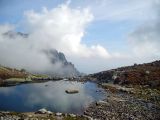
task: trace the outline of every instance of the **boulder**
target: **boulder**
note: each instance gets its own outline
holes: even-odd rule
[[[60,112],[56,113],[56,116],[62,116],[62,113],[58,113]]]
[[[28,115],[28,117],[34,117],[32,115]]]
[[[94,120],[92,117],[85,115],[82,116],[86,118],[89,120]]]
[[[65,91],[66,93],[70,94],[74,94],[79,92],[79,91],[74,89],[72,90],[73,89],[69,89]]]
[[[53,113],[51,111],[47,111],[47,114],[51,115]]]
[[[69,114],[70,117],[76,117],[76,115],[74,114]]]
[[[117,89],[122,92],[133,93],[133,90],[135,89],[132,88],[120,87]]]
[[[105,101],[99,100],[101,101],[96,102],[96,105],[105,105],[109,106],[109,103]]]
[[[37,113],[42,114],[46,114],[48,111],[44,108],[40,109],[37,111]]]

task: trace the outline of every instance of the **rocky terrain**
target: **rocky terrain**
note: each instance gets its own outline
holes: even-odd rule
[[[88,116],[92,116],[93,119],[108,120],[159,120],[160,116],[160,101],[160,91],[159,91],[155,89],[154,90],[149,88],[128,88],[120,86],[116,86],[108,84],[104,85],[107,92],[109,93],[107,98],[101,101],[96,102],[91,104],[84,113],[84,114]]]
[[[0,120],[89,120],[90,118],[89,116],[83,115],[67,114],[58,113],[54,113],[43,108],[44,109],[41,109],[36,112],[28,112],[24,113],[10,112],[5,112],[1,111],[0,114]]]
[[[132,66],[122,67],[115,69],[110,70],[97,73],[89,75],[88,77],[96,81],[103,82],[112,82],[116,84],[127,85],[131,84],[132,85],[149,85],[151,87],[155,87],[159,88],[160,86],[160,59],[159,61],[155,61],[150,63],[140,64],[135,64]]]
[[[87,76],[82,80],[90,80],[96,82],[108,92],[108,96],[105,100],[101,101],[99,101],[90,105],[85,112],[86,115],[91,116],[95,119],[106,120],[159,120],[160,116],[160,61],[155,61],[155,62],[144,64],[139,64],[141,65],[134,64],[133,66],[123,67],[111,70],[101,72],[93,74]]]

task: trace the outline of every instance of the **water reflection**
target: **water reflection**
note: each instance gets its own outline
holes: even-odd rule
[[[97,87],[97,85],[93,83],[89,82],[83,83],[85,84],[78,82],[73,82],[65,81],[61,80],[63,81],[54,81],[56,82],[51,81],[44,83],[25,84],[23,85],[11,87],[4,88],[0,88],[0,110],[22,111],[24,112],[29,111],[35,111],[41,108],[46,108],[49,110],[56,112],[60,112],[77,113],[81,114],[86,106],[90,104],[92,102],[97,100],[102,99],[105,97],[102,89]],[[74,94],[66,94],[65,91],[67,89],[78,89],[80,93]],[[98,90],[102,90],[102,92],[95,92]]]

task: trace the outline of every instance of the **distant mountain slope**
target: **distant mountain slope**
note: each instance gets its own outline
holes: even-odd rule
[[[23,83],[42,82],[40,81],[48,80],[53,79],[51,80],[60,79],[58,78],[50,78],[49,76],[40,74],[32,74],[28,72],[25,71],[27,70],[23,69],[19,70],[14,68],[5,67],[1,65],[0,66],[0,87],[3,86],[8,86],[17,85]]]
[[[1,66],[0,64],[0,79],[4,79],[13,78],[25,78],[29,75],[28,74],[24,69],[20,70],[14,69],[7,67]]]
[[[160,86],[160,59],[159,61],[155,61],[150,63],[139,64],[135,64],[132,66],[122,67],[115,69],[110,70],[97,73],[89,75],[91,77],[95,78],[100,81],[103,82],[113,81],[114,83],[121,84],[135,84],[133,85],[139,84],[144,85],[157,86],[155,87]]]

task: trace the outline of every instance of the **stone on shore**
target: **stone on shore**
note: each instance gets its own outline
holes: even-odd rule
[[[60,112],[56,113],[56,116],[62,116],[62,113],[58,113]]]
[[[76,115],[74,114],[69,114],[70,117],[76,117]]]
[[[100,100],[101,101],[97,101],[96,104],[97,105],[107,105],[108,107],[109,103],[108,102]]]
[[[51,115],[52,113],[53,112],[46,110],[48,109],[43,108],[41,109],[40,109],[35,113],[42,114],[47,114]]]
[[[47,111],[47,114],[51,115],[53,113],[51,111]]]
[[[37,111],[37,113],[42,114],[46,114],[48,111],[44,108],[40,109]]]

